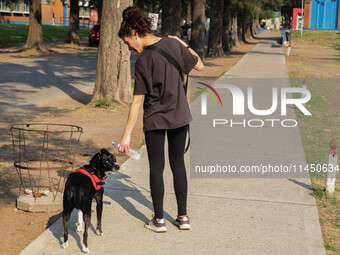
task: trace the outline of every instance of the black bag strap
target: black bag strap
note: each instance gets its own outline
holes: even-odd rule
[[[146,48],[148,50],[153,50],[164,56],[178,71],[183,82],[184,78],[181,66],[180,65],[172,56],[162,49],[153,45],[151,45]],[[185,154],[188,150],[190,146],[190,129],[188,124],[188,140],[187,145],[184,151]],[[187,95],[188,83],[189,78],[189,74],[187,74],[187,77],[184,88],[185,92],[185,95]]]
[[[151,45],[146,48],[149,50],[153,50],[159,53],[165,57],[179,72],[181,76],[181,77],[183,81],[183,74],[182,69],[178,62],[169,54],[167,52],[160,48],[155,46],[156,45]]]

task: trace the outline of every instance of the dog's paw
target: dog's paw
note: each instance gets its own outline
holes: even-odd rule
[[[76,223],[77,228],[76,231],[76,232],[80,233],[78,232],[83,232],[84,230],[83,224]]]
[[[103,236],[104,234],[104,232],[103,232],[98,229],[97,228],[96,232],[98,236]]]
[[[68,248],[68,242],[69,241],[65,242],[62,244],[62,248],[65,248],[63,249]]]
[[[88,247],[86,247],[83,243],[82,245],[82,252],[85,253],[90,253],[90,251]]]

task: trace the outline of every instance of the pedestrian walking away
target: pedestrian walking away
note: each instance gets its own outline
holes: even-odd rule
[[[164,187],[163,174],[165,163],[164,147],[165,143],[165,135],[167,135],[170,166],[173,174],[175,191],[178,209],[175,224],[181,229],[190,229],[190,220],[187,214],[187,191],[188,187],[184,157],[185,142],[189,124],[192,119],[183,83],[183,75],[189,73],[192,69],[201,70],[205,67],[195,51],[179,38],[174,36],[163,37],[153,34],[150,21],[144,12],[137,7],[128,7],[123,12],[123,20],[119,32],[119,36],[131,50],[141,53],[135,64],[135,83],[132,102],[119,149],[120,152],[129,153],[131,134],[137,120],[140,108],[143,104],[143,128],[149,161],[150,177],[150,188],[154,211],[152,219],[143,226],[156,232],[167,232],[166,224],[163,214]]]

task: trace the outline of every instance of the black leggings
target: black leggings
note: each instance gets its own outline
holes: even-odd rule
[[[163,207],[164,189],[163,174],[165,163],[164,149],[165,133],[167,133],[168,141],[168,146],[170,166],[173,174],[174,187],[177,201],[178,211],[178,215],[186,215],[187,213],[186,209],[187,201],[187,188],[188,190],[186,171],[184,160],[184,154],[185,144],[188,126],[185,126],[175,129],[146,131],[145,138],[149,160],[150,172],[150,186],[155,215],[156,218],[163,218]]]

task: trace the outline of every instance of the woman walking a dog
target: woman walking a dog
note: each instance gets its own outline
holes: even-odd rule
[[[121,152],[129,152],[131,134],[137,119],[140,108],[144,104],[143,128],[148,154],[150,173],[150,189],[155,213],[152,219],[143,226],[156,232],[167,232],[165,220],[163,216],[163,207],[164,189],[163,174],[165,162],[164,147],[166,134],[168,139],[169,160],[174,180],[174,186],[178,209],[178,214],[175,222],[179,229],[190,229],[190,220],[187,214],[187,180],[184,156],[185,142],[189,124],[192,119],[179,69],[187,75],[192,69],[201,70],[205,67],[198,55],[184,42],[175,36],[161,37],[152,34],[150,20],[142,10],[136,7],[128,7],[123,12],[123,21],[120,28],[119,35],[131,50],[141,53],[135,64],[135,84],[132,102],[119,150]],[[168,58],[156,51],[155,47],[171,56],[180,68],[171,63]]]

